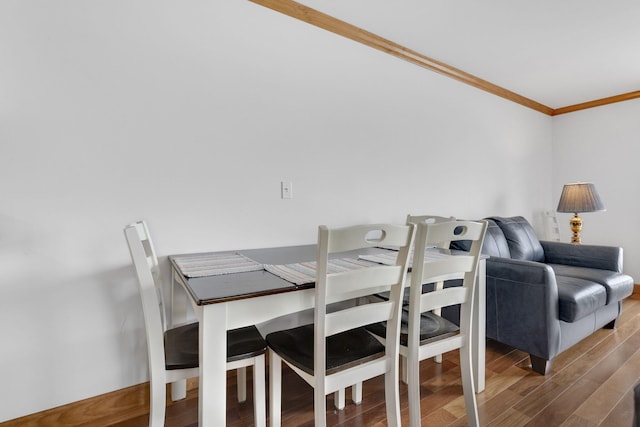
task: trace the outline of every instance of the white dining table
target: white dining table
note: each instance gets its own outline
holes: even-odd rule
[[[199,322],[199,346],[200,370],[198,403],[199,409],[198,418],[200,427],[217,427],[226,425],[226,342],[227,330],[261,323],[286,315],[313,308],[314,304],[314,284],[296,285],[264,270],[197,277],[187,277],[175,260],[192,254],[169,256],[171,271],[173,324],[183,320],[186,312],[184,305],[189,301]],[[477,392],[484,391],[485,365],[485,338],[486,278],[485,261],[481,259],[478,269],[476,298],[474,298],[474,318],[472,335],[474,378]],[[261,264],[272,264],[276,265],[315,261],[316,255],[316,244],[308,245],[231,251],[242,255]],[[383,253],[386,249],[375,248],[350,255],[356,258],[361,255]],[[188,297],[176,291],[180,286]],[[200,255],[214,255],[217,253],[205,253]],[[410,283],[409,277],[405,283]]]

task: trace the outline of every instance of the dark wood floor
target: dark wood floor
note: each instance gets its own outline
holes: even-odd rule
[[[485,426],[617,426],[631,426],[633,418],[632,386],[640,382],[640,300],[626,299],[623,305],[623,313],[616,330],[600,330],[557,357],[550,375],[545,377],[532,372],[526,354],[489,340],[487,344],[486,390],[477,395],[481,424]],[[421,363],[423,426],[466,426],[457,353],[446,353],[442,365],[428,360]],[[27,423],[7,423],[7,426],[41,425],[138,427],[146,425],[148,394],[145,390],[145,395],[132,402],[95,402],[95,407],[114,406],[111,415],[98,419],[94,417],[88,423],[86,411],[73,422],[73,416],[57,414],[54,425],[51,418],[32,419]],[[374,379],[365,383],[363,404],[357,406],[348,401],[344,411],[328,410],[328,426],[386,426],[383,379]],[[283,410],[283,426],[313,426],[312,389],[290,371],[284,369]],[[197,427],[197,385],[191,382],[187,399],[168,404],[166,425],[172,427]],[[239,405],[235,399],[235,373],[229,373],[227,425],[236,427],[253,425],[252,398],[250,389],[248,402]],[[401,385],[401,398],[403,425],[408,425],[408,415],[406,387]],[[333,408],[332,402],[328,400],[328,408]]]
[[[487,344],[486,390],[477,396],[482,426],[631,426],[633,418],[632,387],[640,381],[640,301],[628,299],[624,303],[622,317],[615,331],[602,329],[557,357],[550,375],[543,377],[531,371],[527,354],[489,340]],[[445,355],[442,365],[424,360],[421,365],[423,426],[466,426],[457,353],[453,352]],[[344,411],[330,410],[327,416],[329,426],[386,426],[383,382],[381,378],[365,382],[363,403],[357,407],[349,401]],[[283,395],[283,426],[313,426],[312,389],[290,371],[285,371]],[[186,401],[175,403],[168,408],[167,426],[197,426],[197,392],[193,390]],[[235,377],[230,373],[227,423],[231,426],[253,426],[252,401],[239,405],[235,400]],[[406,387],[401,386],[403,424],[408,425],[408,415]],[[118,425],[124,426],[140,425],[142,418]],[[328,400],[328,407],[332,409],[332,402]]]

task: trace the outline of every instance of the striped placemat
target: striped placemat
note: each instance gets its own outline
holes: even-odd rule
[[[360,255],[359,258],[360,259],[366,260],[380,264],[387,265],[395,265],[398,253],[389,251],[389,253],[384,253],[365,255]]]
[[[359,258],[365,260],[385,265],[395,265],[397,257],[397,252],[393,251],[389,251],[388,253],[382,253],[366,255],[360,255]],[[434,248],[426,248],[424,257],[425,261],[432,260],[445,257],[451,255],[446,253],[440,252]],[[409,266],[413,265],[412,264],[413,258],[413,247],[409,256]]]
[[[263,270],[263,265],[237,252],[225,252],[227,253],[204,254],[179,256],[173,257],[176,264],[184,275],[189,278],[219,275],[236,273]]]
[[[297,285],[315,283],[316,279],[316,262],[305,262],[301,263],[280,265],[264,265],[265,270],[286,280]],[[329,259],[328,266],[329,273],[336,273],[375,266],[377,264],[368,261],[351,258]]]

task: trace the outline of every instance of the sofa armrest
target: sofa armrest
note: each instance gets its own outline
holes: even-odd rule
[[[549,360],[557,354],[560,346],[560,329],[558,291],[554,272],[550,266],[538,262],[492,257],[486,261],[487,282],[487,336],[531,354]]]
[[[623,268],[623,250],[619,247],[610,246],[588,245],[575,244],[552,241],[541,241],[544,251],[546,263],[567,265],[613,271],[621,273]]]

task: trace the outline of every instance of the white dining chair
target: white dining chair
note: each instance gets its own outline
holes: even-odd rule
[[[184,380],[199,376],[199,347],[198,322],[167,328],[165,319],[161,283],[158,262],[146,223],[141,220],[125,227],[124,232],[138,280],[139,291],[141,296],[146,332],[151,389],[149,427],[164,426],[166,406],[166,384]],[[254,414],[255,426],[266,426],[266,412],[265,361],[266,343],[258,331],[254,326],[227,331],[227,370],[242,369],[253,365]],[[243,370],[238,375],[238,396],[240,402],[246,399],[246,383]]]
[[[418,222],[416,232],[410,282],[410,296],[409,307],[404,309],[400,338],[400,354],[406,358],[410,422],[411,427],[421,426],[420,395],[420,376],[419,365],[421,361],[452,350],[459,349],[464,398],[468,426],[478,426],[479,422],[472,369],[472,350],[471,343],[473,303],[476,293],[476,275],[482,245],[487,225],[487,221],[448,221],[434,223]],[[443,246],[443,242],[461,241],[466,240],[470,245],[470,252],[448,256],[450,250],[440,248],[438,256],[424,256],[426,248]],[[460,304],[460,322],[459,326],[434,313],[434,310]],[[443,288],[423,293],[423,284],[434,283],[458,278],[462,278],[462,286]],[[385,324],[380,323],[367,326],[369,330],[384,341]]]
[[[447,217],[434,215],[414,215],[408,214],[406,220],[407,224],[412,224],[416,225],[420,223],[438,223],[457,220],[452,216]],[[401,355],[401,379],[406,385],[407,381],[407,367],[406,358]],[[436,246],[439,248],[448,249],[451,242],[439,242]],[[443,280],[434,284],[424,284],[429,286],[433,285],[437,289],[443,289],[444,285]],[[407,289],[403,299],[403,304],[408,306],[409,302],[409,293]],[[442,362],[442,355],[440,354],[434,356],[434,360],[437,364]],[[434,309],[434,313],[439,316],[441,315],[441,309]],[[381,294],[377,295],[383,298],[387,295]]]
[[[428,224],[445,222],[450,221],[454,221],[457,219],[452,216],[447,217],[434,215],[413,215],[409,214],[406,219],[407,223],[411,223],[416,225],[420,223],[428,223]],[[406,359],[403,355],[401,359],[402,372],[401,370],[402,379],[405,384],[407,383],[407,374],[408,376]],[[433,245],[435,247],[443,249],[448,249],[451,244],[447,240]],[[444,289],[444,280],[433,284],[433,285],[436,290]],[[442,363],[442,354],[434,355],[434,361],[437,363]],[[439,316],[441,315],[441,308],[433,309],[433,313]]]
[[[331,229],[320,225],[318,232],[317,267],[315,291],[314,324],[271,333],[266,338],[269,349],[269,366],[270,426],[279,426],[281,422],[281,371],[283,362],[314,388],[314,415],[316,427],[326,426],[326,395],[349,386],[380,375],[385,375],[385,397],[388,426],[400,426],[398,356],[398,337],[400,321],[401,301],[414,225],[400,225],[377,224]],[[395,265],[378,265],[337,273],[329,273],[328,260],[345,252],[385,245],[400,247]],[[363,328],[368,323],[387,321],[386,345],[382,344]],[[382,291],[390,291],[389,300],[376,300],[362,305],[348,304],[342,306],[334,304],[368,297]]]

